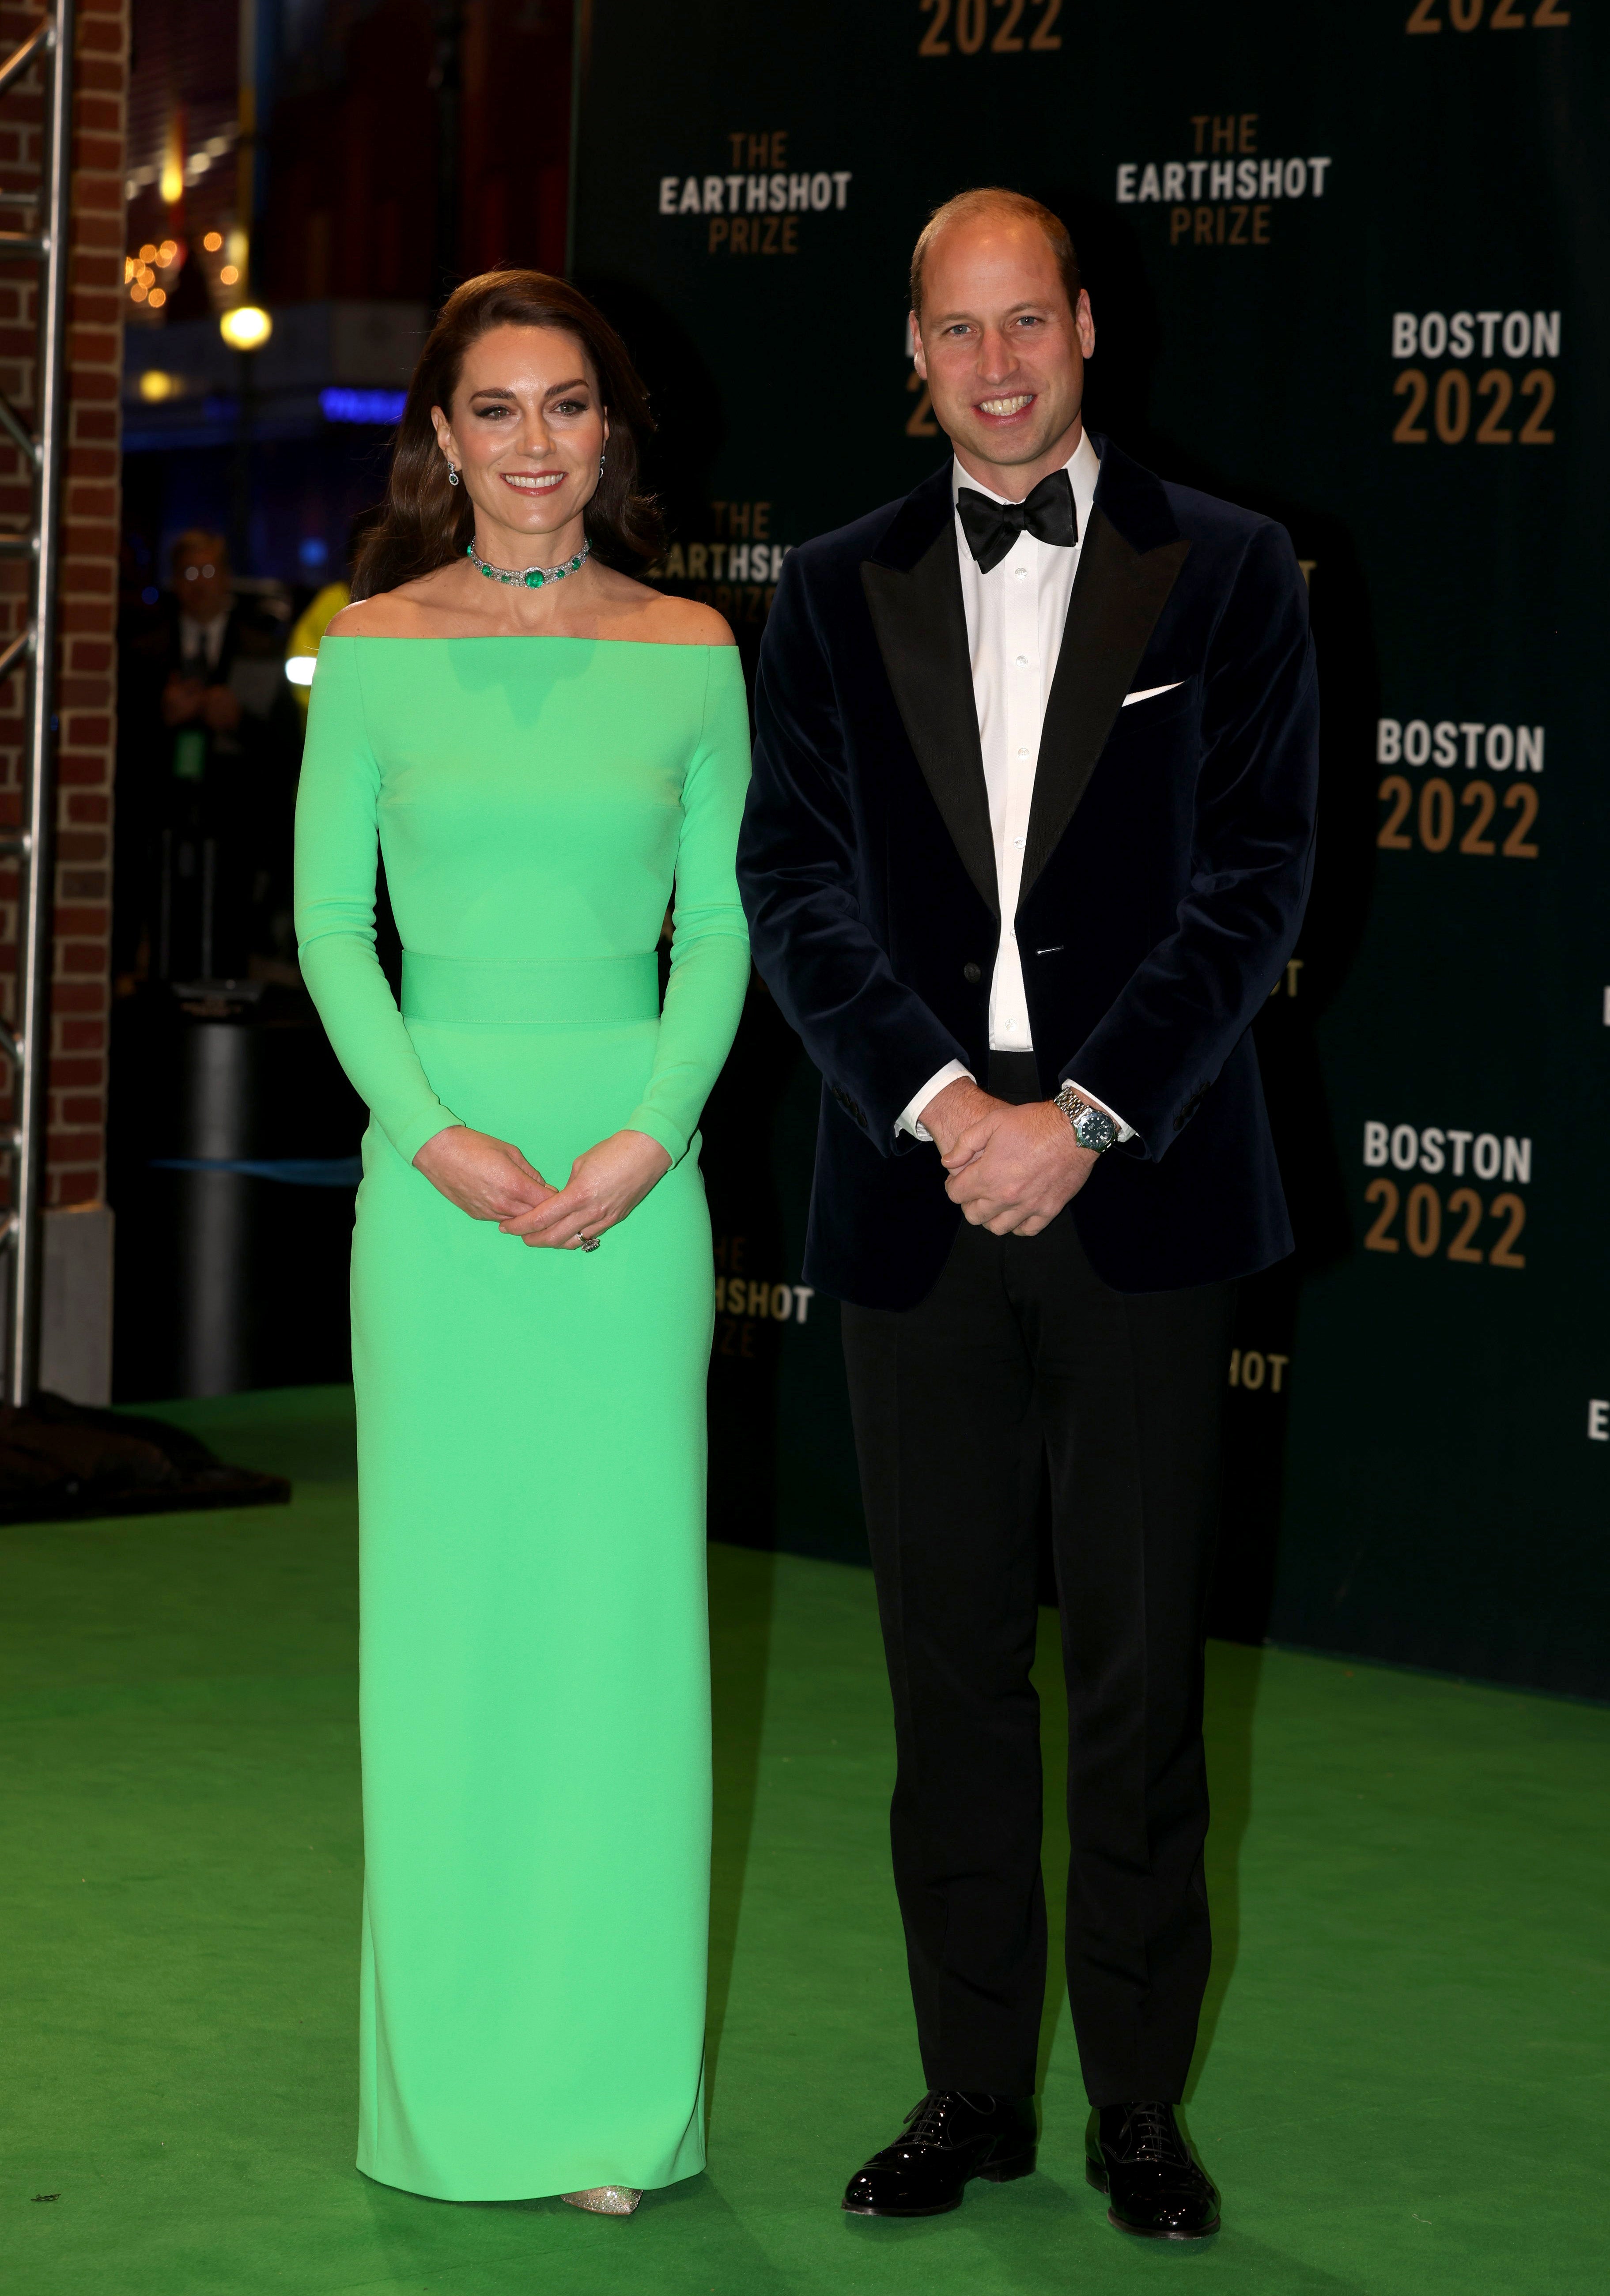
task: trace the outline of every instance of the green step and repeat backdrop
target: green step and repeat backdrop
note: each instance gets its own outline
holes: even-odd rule
[[[1206,10],[1186,0],[581,0],[572,268],[619,322],[648,376],[661,422],[656,472],[675,537],[658,578],[720,607],[752,660],[787,549],[908,490],[948,453],[908,359],[903,283],[910,243],[932,205],[965,185],[998,181],[1044,198],[1074,229],[1098,324],[1087,414],[1151,468],[1279,517],[1308,571],[1326,709],[1322,858],[1309,924],[1258,1031],[1301,1245],[1296,1261],[1248,1285],[1228,1378],[1230,1445],[1220,1630],[1596,1695],[1610,1695],[1610,1339],[1606,1327],[1610,1041],[1602,550],[1607,473],[1606,12],[1565,0],[1264,0]],[[719,1260],[711,1496],[717,1534],[849,1555],[863,1551],[833,1305],[803,1288],[800,1261],[817,1081],[760,986],[706,1128]]]

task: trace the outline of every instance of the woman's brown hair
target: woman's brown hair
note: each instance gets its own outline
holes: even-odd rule
[[[591,302],[564,280],[534,271],[511,268],[485,274],[463,283],[448,299],[425,344],[412,380],[393,449],[386,501],[378,521],[365,537],[354,572],[353,596],[360,600],[397,587],[462,557],[473,532],[474,511],[464,488],[452,488],[430,414],[434,406],[450,414],[464,357],[471,345],[492,329],[508,324],[559,330],[577,340],[594,373],[611,427],[604,473],[583,513],[586,533],[599,558],[620,566],[653,559],[663,545],[659,505],[638,489],[640,442],[653,430],[645,390],[618,333]]]

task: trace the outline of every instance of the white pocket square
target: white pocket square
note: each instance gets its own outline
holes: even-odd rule
[[[1174,681],[1170,684],[1136,691],[1127,693],[1121,706],[1128,706],[1151,699],[1156,696],[1177,689],[1185,681]]]

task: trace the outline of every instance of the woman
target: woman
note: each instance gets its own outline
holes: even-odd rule
[[[747,768],[747,717],[737,654],[718,614],[654,593],[620,570],[658,548],[653,507],[635,491],[645,398],[617,335],[561,280],[513,270],[469,281],[449,299],[422,355],[396,445],[387,509],[319,652],[298,815],[298,923],[303,973],[349,1077],[370,1107],[352,1266],[361,1517],[362,1701],[366,1863],[359,2168],[376,2179],[433,2197],[477,2201],[554,2194],[608,2214],[701,2168],[710,1781],[704,1561],[705,1385],[714,1289],[695,1125],[735,1034],[750,964],[732,865]],[[405,950],[400,1013],[374,957],[376,835]],[[656,949],[675,881],[674,939],[661,1013]]]

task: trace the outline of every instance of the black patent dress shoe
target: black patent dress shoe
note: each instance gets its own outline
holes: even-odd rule
[[[965,2184],[974,2177],[997,2184],[1031,2174],[1035,2168],[1037,2131],[1032,2099],[1009,2100],[982,2093],[929,2092],[907,2118],[903,2136],[872,2158],[850,2181],[842,2205],[847,2212],[875,2217],[917,2217],[946,2212],[960,2206]]]
[[[1204,2238],[1220,2229],[1220,2196],[1178,2124],[1172,2103],[1138,2103],[1101,2108],[1092,2112],[1086,2140],[1087,2182],[1109,2197],[1108,2219],[1116,2227],[1144,2237],[1179,2240]]]

